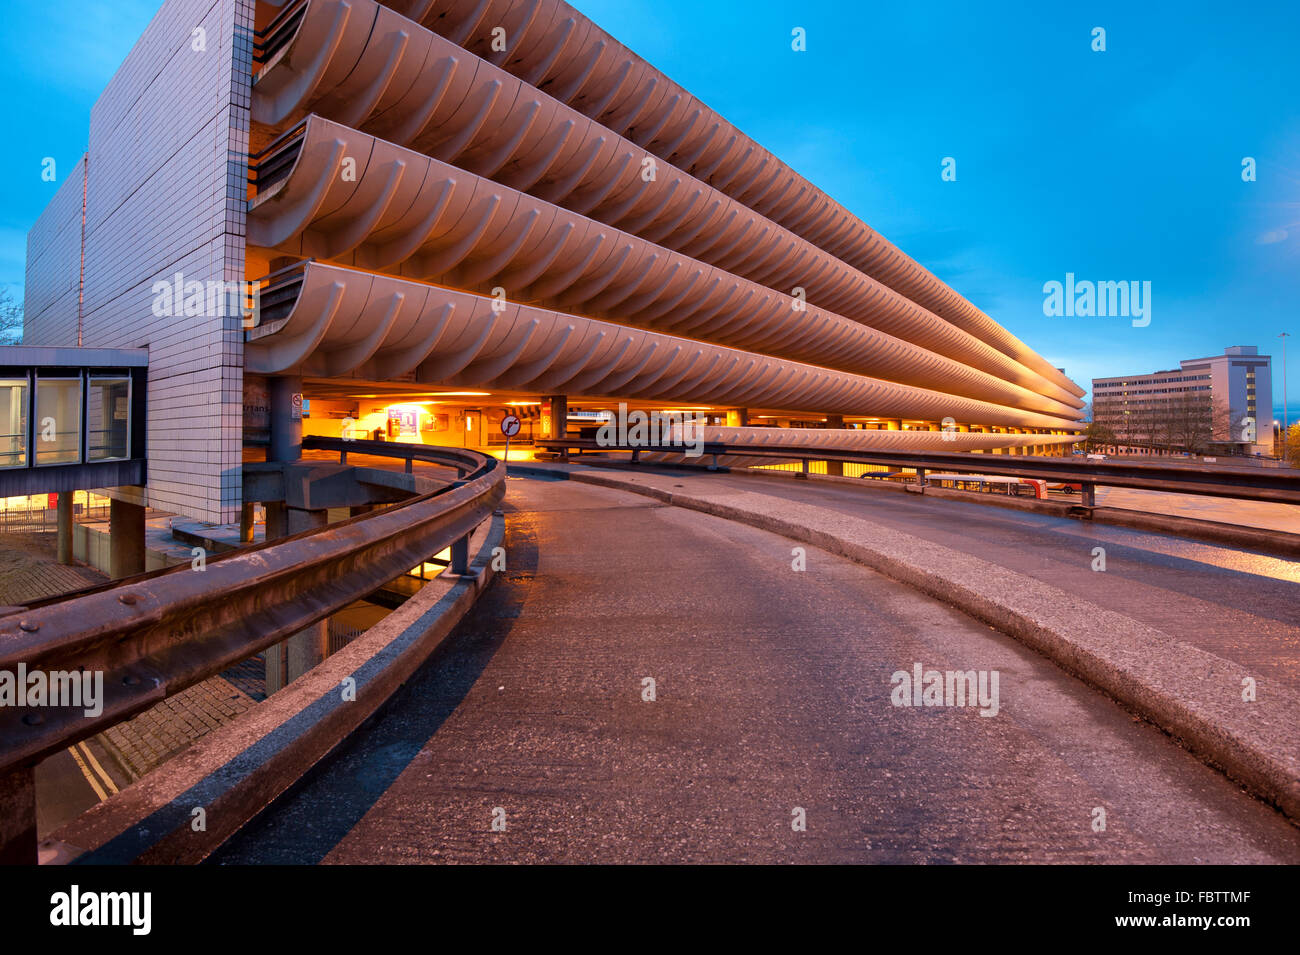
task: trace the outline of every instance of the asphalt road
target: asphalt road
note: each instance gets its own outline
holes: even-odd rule
[[[1243,665],[1258,681],[1277,679],[1300,691],[1300,561],[1150,532],[979,504],[818,482],[724,474],[701,476],[697,473],[681,480],[704,487],[728,486],[831,508],[973,555],[1067,591],[1162,630],[1183,641]],[[1094,571],[1094,549],[1105,550],[1105,571]]]
[[[42,838],[129,784],[130,778],[95,736],[51,755],[37,766],[35,776],[37,799],[37,829]]]
[[[1300,831],[1150,727],[1005,635],[860,566],[807,547],[805,571],[794,570],[790,540],[622,492],[567,482],[512,478],[508,485],[507,567],[446,644],[380,714],[215,857],[213,862],[1017,862],[1300,862]],[[945,501],[946,513],[907,529],[974,541],[1015,561],[1017,569],[1068,578],[1087,573],[1092,537],[1056,528],[1056,557],[1019,548],[1036,517]],[[982,716],[976,708],[894,706],[892,674],[923,669],[998,671],[997,715]],[[1231,597],[1241,570],[1197,570],[1193,558],[1106,537],[1115,558],[1091,586],[1115,587],[1138,566],[1157,569],[1169,585],[1185,574],[1232,575],[1212,593],[1186,597],[1225,614],[1249,614],[1250,602]],[[899,521],[910,501],[890,494],[882,509]]]

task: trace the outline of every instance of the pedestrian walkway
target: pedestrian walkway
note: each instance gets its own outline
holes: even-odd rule
[[[0,535],[0,605],[18,605],[90,587],[107,580],[106,576],[90,567],[60,565],[54,557],[54,534],[18,534],[14,535]]]
[[[100,736],[101,741],[112,753],[133,781],[158,766],[193,742],[231,720],[255,704],[254,699],[221,676],[217,676],[189,688],[165,700],[129,721],[111,727]]]
[[[1099,487],[1096,493],[1096,505],[1121,508],[1147,512],[1300,534],[1300,506],[1251,501],[1125,488]]]

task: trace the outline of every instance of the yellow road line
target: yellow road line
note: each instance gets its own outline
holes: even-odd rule
[[[107,795],[95,777],[87,767],[78,751],[75,747],[69,747],[68,750],[72,755],[83,775],[86,779],[101,801],[106,799]]]
[[[103,781],[109,792],[116,794],[120,790],[110,776],[103,768],[94,756],[86,741],[81,741],[78,745],[80,746],[87,760],[91,767]]]

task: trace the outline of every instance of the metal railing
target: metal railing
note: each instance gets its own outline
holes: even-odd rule
[[[201,573],[182,565],[19,607],[0,608],[0,671],[52,674],[103,674],[102,711],[88,716],[82,707],[0,706],[0,861],[29,861],[35,856],[33,769],[42,758],[127,719],[318,622],[407,572],[411,567],[450,546],[452,574],[469,570],[469,536],[492,513],[504,495],[505,466],[494,458],[467,450],[309,437],[304,447],[413,458],[454,469],[458,477],[443,487],[376,511],[317,529],[210,557]]]
[[[925,471],[941,470],[947,473],[982,474],[1040,479],[1054,483],[1075,484],[1082,488],[1081,506],[1095,507],[1095,490],[1099,485],[1287,504],[1300,504],[1300,473],[1279,472],[1268,469],[1211,466],[1200,463],[1162,464],[1128,461],[1099,461],[1076,457],[1048,458],[965,452],[879,451],[843,451],[794,445],[753,445],[704,442],[700,459],[709,470],[717,470],[722,457],[766,458],[800,462],[803,474],[809,473],[811,462],[849,462],[915,468],[919,485],[925,485]],[[639,463],[641,454],[684,454],[681,446],[633,447],[629,445],[601,446],[594,441],[578,439],[539,439],[537,446],[564,453],[570,450],[631,452],[633,464]]]

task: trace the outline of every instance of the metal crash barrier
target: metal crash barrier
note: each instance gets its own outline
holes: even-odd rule
[[[94,713],[72,706],[0,705],[0,863],[36,861],[35,766],[44,757],[117,724],[267,648],[360,599],[450,546],[452,574],[467,572],[469,536],[491,516],[504,495],[505,466],[493,457],[466,450],[308,437],[303,447],[418,460],[455,469],[458,478],[437,490],[335,524],[209,558],[202,573],[183,565],[20,607],[0,608],[0,675],[43,673],[51,687],[58,678],[71,688],[80,674],[102,674],[101,709]]]
[[[854,451],[794,444],[703,441],[698,458],[686,458],[681,446],[643,446],[598,444],[595,440],[571,439],[537,439],[536,445],[567,456],[568,451],[597,452],[631,452],[631,462],[663,466],[704,466],[712,470],[726,466],[728,459],[748,462],[751,458],[802,462],[805,475],[810,461],[855,463],[915,468],[919,485],[924,485],[927,471],[941,471],[947,474],[993,475],[1081,486],[1081,507],[1094,507],[1096,486],[1110,486],[1286,504],[1300,504],[1300,476],[1263,468],[1083,460],[1076,458],[1044,458],[1004,455],[917,451]],[[646,455],[659,457],[647,462]]]

